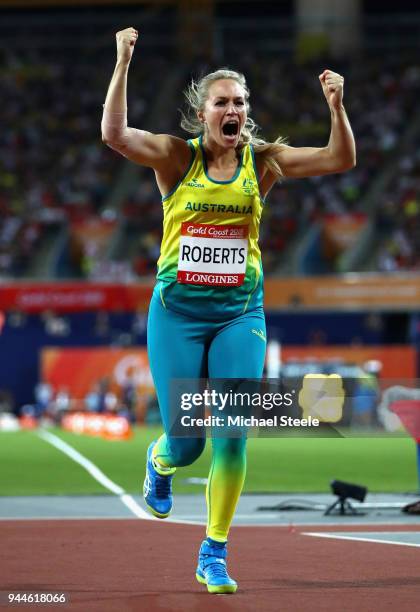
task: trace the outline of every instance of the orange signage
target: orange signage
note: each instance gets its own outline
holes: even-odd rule
[[[339,361],[347,363],[353,363],[361,366],[366,362],[370,360],[380,361],[382,367],[380,374],[380,378],[384,380],[400,379],[403,380],[416,378],[417,366],[417,353],[415,349],[411,347],[402,345],[388,346],[358,346],[327,345],[325,346],[287,346],[281,347],[281,358],[283,362],[294,360]]]
[[[331,310],[366,308],[391,308],[420,309],[420,276],[416,274],[385,275],[381,274],[356,274],[350,273],[340,276],[297,277],[283,278],[268,278],[265,283],[265,307],[272,310],[298,307]]]
[[[128,384],[134,385],[136,392],[136,413],[138,420],[143,420],[150,394],[154,394],[154,387],[149,367],[146,348],[125,349],[101,348],[74,349],[70,348],[47,348],[41,352],[41,364],[42,378],[52,386],[55,392],[62,390],[67,391],[72,399],[77,401],[80,406],[88,394],[97,387],[98,383],[106,380],[108,390],[113,392],[120,402],[123,398],[124,387]]]
[[[296,277],[270,277],[265,280],[265,307],[269,310],[279,310],[301,308],[332,310],[383,308],[420,309],[420,275],[412,273],[389,274],[362,274],[350,273],[338,276]],[[148,279],[143,282],[128,284],[89,282],[32,282],[11,282],[0,286],[0,308],[5,311],[15,309],[37,314],[48,309],[57,312],[75,312],[104,310],[132,312],[137,311],[147,311],[155,280]]]
[[[121,416],[93,414],[79,412],[65,415],[62,420],[62,428],[73,433],[90,435],[95,436],[102,437],[109,440],[126,440],[131,438],[133,434],[131,427],[127,419]]]

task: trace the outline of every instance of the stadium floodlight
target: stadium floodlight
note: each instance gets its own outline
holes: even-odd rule
[[[333,494],[339,498],[334,503],[329,506],[325,512],[325,515],[329,515],[337,507],[339,515],[344,515],[348,514],[355,515],[359,515],[364,513],[357,512],[348,500],[350,498],[362,502],[364,502],[368,489],[365,487],[337,480],[333,480],[330,484]]]

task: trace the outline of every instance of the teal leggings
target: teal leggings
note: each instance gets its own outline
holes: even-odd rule
[[[171,379],[236,378],[262,378],[266,347],[265,317],[262,307],[227,321],[219,322],[196,319],[165,308],[155,292],[150,304],[148,322],[148,351],[150,366],[156,389],[165,433],[158,441],[154,455],[164,466],[177,467],[189,465],[199,457],[205,446],[205,437],[180,438],[170,436],[169,396]],[[244,481],[246,468],[246,437],[229,438],[213,437],[212,442],[213,458],[207,488],[208,518],[208,535],[217,540],[223,541],[227,539],[227,534]]]

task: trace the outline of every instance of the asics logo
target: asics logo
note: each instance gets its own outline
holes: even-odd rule
[[[147,475],[145,480],[143,489],[145,497],[146,496],[150,494],[152,487],[152,483],[150,477]]]
[[[260,329],[257,329],[253,328],[250,332],[256,335],[261,338],[265,343],[266,341],[266,337],[264,331]]]
[[[201,183],[198,182],[198,179],[194,178],[192,180],[186,183],[186,185],[190,187],[201,188],[205,188],[205,185]]]

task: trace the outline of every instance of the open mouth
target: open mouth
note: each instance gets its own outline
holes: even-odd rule
[[[222,126],[222,131],[225,136],[235,136],[238,134],[239,126],[239,122],[235,120],[231,120],[227,122]]]

